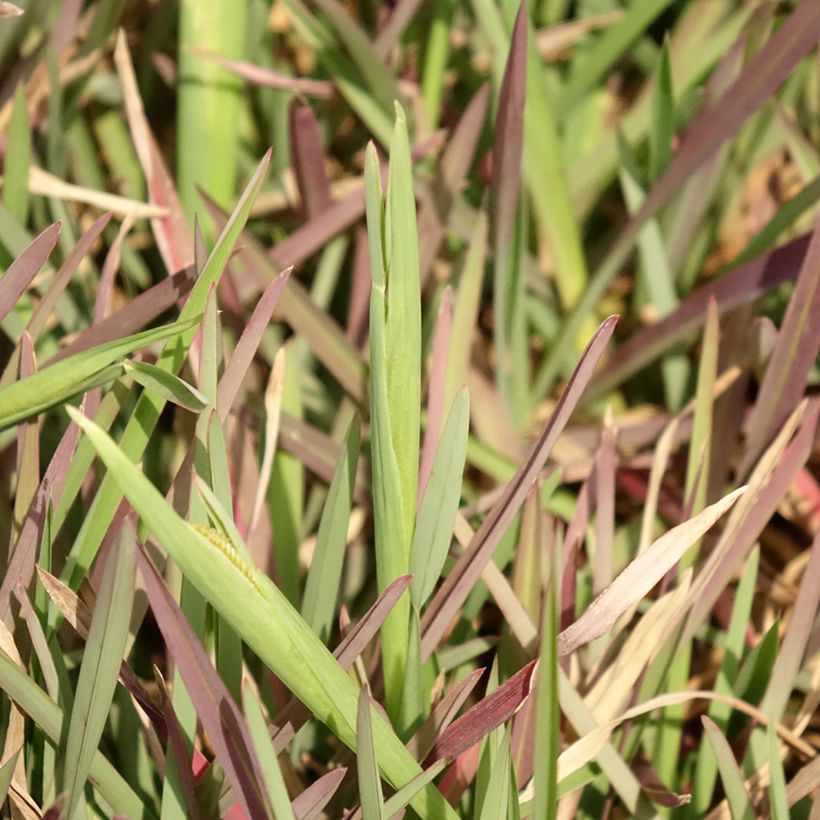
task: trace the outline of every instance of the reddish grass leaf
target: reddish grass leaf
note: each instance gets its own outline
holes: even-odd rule
[[[607,367],[591,382],[587,396],[591,399],[604,394],[696,332],[704,324],[709,300],[715,298],[720,316],[740,306],[753,302],[783,283],[796,278],[806,255],[810,238],[807,234],[764,254],[700,288],[680,303],[674,311],[662,320],[638,332],[620,346],[607,361]]]
[[[319,816],[322,811],[338,789],[347,771],[347,767],[340,767],[329,772],[320,778],[294,799],[291,804],[294,814],[298,820],[308,820]]]
[[[201,814],[196,796],[194,776],[192,762],[188,753],[180,724],[172,705],[171,699],[159,670],[155,666],[154,671],[156,681],[161,693],[162,709],[167,729],[167,745],[176,767],[180,785],[187,812],[187,816],[193,820],[200,820]]]
[[[151,219],[152,230],[166,269],[170,273],[186,269],[193,261],[193,239],[171,176],[146,119],[125,37],[124,30],[118,33],[114,54],[114,60],[123,90],[125,111],[137,155],[148,184],[149,202],[167,209],[167,216]]]
[[[304,78],[291,77],[275,70],[258,66],[246,61],[231,59],[207,50],[189,45],[186,50],[203,58],[214,61],[229,71],[255,85],[287,91],[306,96],[311,96],[327,99],[334,95],[334,87],[331,82]]]
[[[437,319],[432,349],[428,390],[428,412],[419,468],[418,503],[420,507],[431,470],[445,416],[449,409],[444,407],[446,374],[449,355],[450,338],[453,314],[451,290],[448,285],[443,291]]]
[[[613,332],[618,317],[609,317],[600,326],[588,344],[554,410],[536,442],[492,509],[428,606],[423,619],[422,652],[423,658],[429,657],[449,624],[463,604],[490,559],[502,536],[512,522],[543,467],[556,440],[564,428],[580,398]]]
[[[511,717],[520,708],[531,692],[538,661],[534,659],[495,690],[472,707],[446,729],[436,741],[423,764],[423,768],[440,759],[453,759],[464,752]]]
[[[506,273],[507,261],[515,225],[521,181],[521,167],[523,148],[523,133],[524,105],[526,93],[527,14],[526,5],[522,4],[519,9],[512,32],[509,54],[499,95],[499,102],[495,125],[492,159],[491,197],[493,221],[495,264],[502,267]]]
[[[50,358],[46,364],[51,365],[68,356],[133,333],[143,328],[175,304],[190,291],[194,283],[193,266],[166,278],[129,301],[124,307],[106,319],[78,334],[71,343]]]
[[[224,422],[237,395],[242,382],[253,360],[264,332],[270,321],[271,316],[278,303],[293,269],[286,269],[273,280],[264,291],[257,303],[234,350],[233,354],[219,382],[217,396],[217,407],[220,419]]]
[[[38,557],[48,505],[56,506],[61,495],[68,471],[79,437],[79,428],[71,422],[62,437],[47,468],[23,523],[19,535],[8,562],[0,591],[0,619],[10,627],[12,623],[12,614],[10,610],[10,602],[15,586],[19,583],[28,588],[34,573],[34,568]]]
[[[331,205],[332,201],[330,183],[325,170],[325,156],[322,146],[318,123],[312,107],[294,100],[289,109],[289,127],[292,163],[301,200],[308,219],[317,216]]]
[[[61,230],[61,223],[57,222],[42,231],[9,266],[0,280],[0,319],[4,318],[13,308],[48,258],[55,246]]]
[[[243,809],[249,818],[265,818],[269,816],[264,798],[259,785],[262,781],[260,768],[254,752],[249,731],[239,710],[190,625],[140,545],[137,554],[137,561],[151,607],[170,654],[182,675],[198,717],[209,737],[217,759],[224,771]]]
[[[104,213],[93,222],[76,243],[56,274],[43,297],[34,310],[26,328],[34,341],[39,337],[59,298],[67,286],[80,263],[110,221],[112,213]]]
[[[799,402],[805,391],[807,379],[820,349],[820,218],[817,219],[810,243],[758,393],[758,398],[748,421],[746,451],[740,470],[740,475],[745,475],[757,457]]]
[[[486,668],[482,667],[471,672],[465,678],[450,689],[447,693],[433,708],[430,715],[407,743],[408,750],[418,759],[422,759],[427,756],[437,739],[448,727],[466,700],[472,692]]]

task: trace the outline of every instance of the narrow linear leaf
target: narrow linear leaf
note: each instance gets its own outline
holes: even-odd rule
[[[139,333],[77,354],[0,389],[0,429],[16,424],[72,397],[91,379],[101,373],[106,367],[134,351],[155,343],[184,333],[196,325],[197,319],[192,319],[171,324]]]
[[[267,577],[242,559],[234,546],[221,539],[211,539],[182,520],[141,472],[104,432],[70,407],[71,417],[80,425],[147,528],[180,565],[185,575],[204,597],[284,683],[350,748],[356,749],[355,733],[357,694],[355,685],[315,634]],[[385,778],[394,785],[402,785],[417,775],[421,770],[383,718],[374,712],[373,727],[378,758]],[[430,786],[414,798],[413,809],[428,818],[451,818],[455,814],[438,791]]]
[[[47,260],[55,246],[61,230],[61,225],[58,221],[41,232],[12,263],[5,272],[0,280],[0,321],[4,318],[13,308]]]
[[[363,820],[381,820],[385,817],[384,810],[384,804],[373,738],[370,714],[370,696],[367,684],[360,689],[357,723],[357,767],[360,797]]]
[[[607,632],[621,614],[640,600],[714,524],[735,502],[746,491],[746,487],[741,487],[705,509],[702,513],[672,529],[652,544],[646,551],[631,562],[605,590],[592,602],[580,618],[558,635],[558,656],[564,656]]]
[[[128,633],[135,579],[134,559],[136,540],[134,531],[126,526],[119,539],[115,551],[109,552],[85,648],[69,724],[65,748],[63,783],[68,793],[67,816],[72,817],[82,798],[84,786],[110,710]]]
[[[302,607],[302,615],[315,631],[322,641],[327,641],[333,622],[338,596],[344,558],[360,442],[359,422],[354,419],[347,433],[330,487],[320,523],[313,557],[307,578]]]
[[[600,326],[584,351],[550,418],[525,459],[490,512],[430,603],[423,619],[422,657],[427,658],[438,643],[447,626],[463,604],[521,506],[544,465],[555,442],[569,419],[596,367],[614,330],[618,318],[609,316]]]
[[[167,400],[195,413],[202,412],[208,405],[208,400],[201,392],[177,376],[148,363],[136,361],[126,361],[123,365],[126,374],[143,387],[153,391]]]
[[[411,549],[410,572],[413,577],[411,584],[411,598],[414,606],[418,612],[430,596],[438,580],[449,550],[461,495],[461,482],[466,456],[469,427],[469,397],[466,387],[457,395],[441,435],[424,496],[421,503]]]
[[[709,717],[704,715],[701,719],[709,742],[715,755],[724,789],[726,794],[733,820],[753,820],[755,814],[741,773],[728,742],[716,725]]]

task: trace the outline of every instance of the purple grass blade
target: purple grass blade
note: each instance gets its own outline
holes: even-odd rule
[[[338,789],[347,771],[346,767],[340,767],[329,772],[320,778],[294,799],[291,804],[294,814],[298,820],[311,820],[320,816],[322,811]]]
[[[418,759],[424,759],[429,753],[437,739],[447,729],[466,700],[472,692],[486,668],[481,667],[473,671],[451,689],[432,709],[430,715],[407,743],[407,749]]]
[[[820,36],[820,11],[815,3],[801,3],[750,61],[724,94],[711,105],[698,112],[687,129],[680,148],[658,181],[651,189],[642,207],[621,233],[602,262],[563,330],[566,338],[574,338],[628,258],[642,229],[671,198],[680,192],[682,186],[700,166],[711,158],[721,145],[734,135],[748,118],[784,83],[800,60],[815,47]],[[540,396],[548,391],[560,369],[563,352],[559,345],[547,358],[538,375],[536,391]]]
[[[490,196],[492,205],[495,263],[506,271],[507,260],[512,240],[518,206],[518,199],[521,186],[521,169],[523,146],[524,103],[526,94],[527,14],[526,5],[522,3],[517,14],[511,38],[509,53],[500,91],[494,134]]]
[[[613,563],[613,547],[615,518],[616,431],[612,425],[611,417],[608,411],[604,426],[600,448],[596,457],[594,472],[595,482],[595,525],[596,541],[593,588],[593,594],[597,595],[612,581]]]
[[[192,769],[192,761],[188,754],[180,724],[172,705],[171,698],[165,687],[165,683],[155,666],[155,677],[161,694],[163,714],[167,728],[169,750],[176,766],[180,785],[187,812],[187,816],[193,820],[201,820],[201,814],[196,796],[195,785]]]
[[[289,127],[292,163],[301,200],[307,217],[312,218],[318,215],[332,204],[330,183],[325,170],[325,156],[322,146],[318,122],[311,106],[294,101],[289,108]]]
[[[420,507],[431,470],[445,416],[449,409],[444,407],[446,374],[449,355],[450,339],[453,315],[451,290],[447,286],[443,292],[438,314],[432,349],[428,393],[428,414],[421,455],[419,471],[418,502]]]
[[[420,273],[422,284],[426,281],[443,239],[451,211],[464,186],[467,174],[472,163],[488,110],[490,87],[485,84],[474,95],[461,118],[444,150],[439,164],[440,177],[434,181],[430,196],[421,204],[418,214],[418,229],[420,244]]]
[[[714,104],[698,112],[686,130],[682,143],[675,157],[649,194],[634,222],[643,225],[670,196],[677,192],[698,166],[711,157],[720,146],[771,95],[784,83],[800,60],[815,47],[820,36],[820,9],[813,3],[804,3],[799,5],[765,44],[747,63],[740,75]]]
[[[411,582],[411,575],[404,575],[398,577],[386,587],[376,601],[365,614],[348,633],[335,649],[333,654],[343,668],[348,669],[370,641],[374,638],[401,595]]]
[[[809,236],[803,236],[746,263],[715,281],[700,288],[680,303],[674,311],[662,320],[638,332],[618,348],[608,360],[606,368],[592,381],[587,395],[589,399],[603,395],[699,330],[705,322],[706,311],[710,298],[715,298],[720,316],[740,306],[753,302],[783,283],[797,278],[809,245]]]
[[[50,44],[58,55],[73,40],[76,34],[76,30],[83,4],[82,0],[66,0],[62,5],[59,15],[51,30]]]
[[[304,337],[310,349],[354,399],[360,402],[365,398],[365,365],[361,355],[351,344],[337,323],[324,311],[318,307],[307,290],[295,278],[291,278],[288,286],[282,293],[280,309],[282,316],[298,335]],[[258,241],[247,232],[243,232],[239,241],[243,246],[237,255],[237,263],[245,266],[258,286],[266,286],[278,273]],[[206,195],[201,196],[218,229],[225,224],[226,216]],[[331,205],[326,213],[336,207]]]
[[[33,576],[44,529],[46,513],[49,505],[55,506],[59,501],[79,437],[79,428],[72,422],[68,426],[61,439],[48,466],[21,528],[20,533],[7,565],[0,590],[0,619],[10,628],[12,623],[12,614],[10,608],[11,595],[18,583],[28,588]]]
[[[98,217],[79,239],[61,266],[48,288],[42,299],[36,307],[26,328],[35,342],[45,326],[59,298],[64,291],[82,260],[89,251],[91,247],[111,220],[111,213],[106,213]]]
[[[253,360],[264,332],[270,321],[271,316],[278,303],[292,271],[290,268],[285,270],[270,283],[258,301],[235,348],[232,356],[219,382],[217,396],[217,408],[221,421],[225,421],[235,400],[242,382]]]
[[[538,662],[534,659],[495,690],[472,707],[459,718],[439,737],[422,765],[424,769],[439,759],[453,759],[468,749],[515,714],[530,695]]]
[[[47,260],[55,246],[61,230],[61,223],[57,222],[50,226],[40,233],[10,265],[0,280],[0,319],[4,318],[13,308]]]
[[[380,30],[373,44],[373,50],[379,59],[386,62],[389,54],[400,39],[402,34],[413,18],[421,4],[421,0],[400,0],[394,3],[388,21]]]
[[[140,545],[137,554],[137,563],[143,578],[150,605],[169,651],[181,674],[198,716],[212,743],[217,759],[246,814],[252,820],[269,817],[260,785],[263,781],[248,729],[234,701],[189,624]]]
[[[568,421],[609,341],[618,317],[609,317],[600,326],[587,346],[552,414],[523,462],[461,556],[428,606],[422,622],[422,658],[428,658],[480,577],[505,531],[512,522],[543,467],[555,442]]]
[[[226,69],[254,85],[288,91],[305,96],[312,96],[324,99],[328,99],[334,95],[334,86],[332,82],[326,81],[292,77],[269,68],[261,67],[246,61],[231,59],[201,48],[189,46],[187,50],[203,58],[214,61]]]
[[[365,228],[356,230],[353,263],[352,281],[347,319],[347,337],[356,348],[360,348],[367,338],[370,300],[370,295],[372,283],[367,235]]]
[[[192,289],[195,280],[192,266],[166,278],[129,301],[125,306],[108,318],[78,334],[72,342],[48,360],[47,365],[53,364],[68,356],[136,332],[144,327],[174,305]]]
[[[758,397],[749,419],[745,455],[739,471],[740,475],[746,474],[760,453],[802,398],[810,372],[820,349],[820,220],[819,216],[800,272],[758,392]]]

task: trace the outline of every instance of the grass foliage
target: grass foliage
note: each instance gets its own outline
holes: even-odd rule
[[[820,200],[819,7],[814,0],[772,3],[636,0],[396,0],[225,0],[44,2],[0,3],[0,149],[4,159],[0,238],[0,814],[26,818],[423,818],[820,818],[820,483],[819,478]]]

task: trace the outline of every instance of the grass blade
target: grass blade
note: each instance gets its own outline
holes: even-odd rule
[[[219,540],[211,541],[180,518],[138,469],[104,432],[69,407],[71,416],[81,427],[145,524],[177,561],[188,579],[286,685],[352,749],[356,746],[355,732],[357,695],[355,685],[306,623],[301,619],[267,577],[242,560],[235,548]],[[402,785],[417,775],[420,769],[380,715],[373,720],[377,752],[384,776],[395,785]],[[453,812],[435,789],[427,788],[412,803],[415,810],[431,818],[453,818]]]
[[[526,497],[544,464],[555,441],[566,424],[613,332],[617,319],[611,316],[600,327],[584,351],[572,376],[554,411],[528,455],[476,533],[470,545],[464,552],[425,612],[422,639],[423,658],[429,657],[455,613],[460,609]]]
[[[724,789],[725,790],[733,820],[753,820],[755,815],[750,798],[744,783],[744,779],[736,762],[732,751],[726,739],[715,724],[706,715],[701,718],[709,742],[715,755]]]
[[[129,627],[131,606],[122,606],[123,601],[132,602],[135,574],[134,557],[136,540],[134,531],[126,526],[119,539],[116,551],[109,553],[85,648],[69,724],[65,748],[63,784],[68,793],[67,816],[73,816],[83,797],[83,788],[104,729],[116,685]]]
[[[361,805],[363,820],[382,820],[386,816],[384,812],[384,804],[374,745],[370,714],[370,697],[368,688],[366,684],[360,689],[359,703],[357,715],[357,767]]]
[[[343,565],[360,442],[359,422],[354,419],[347,433],[325,503],[317,536],[315,549],[306,582],[301,612],[303,617],[311,626],[322,641],[327,643],[333,623]]]
[[[440,438],[426,490],[420,506],[411,549],[410,572],[413,576],[410,591],[413,605],[418,613],[432,593],[441,573],[451,542],[461,496],[461,478],[465,464],[469,426],[469,395],[464,388],[456,397]]]

